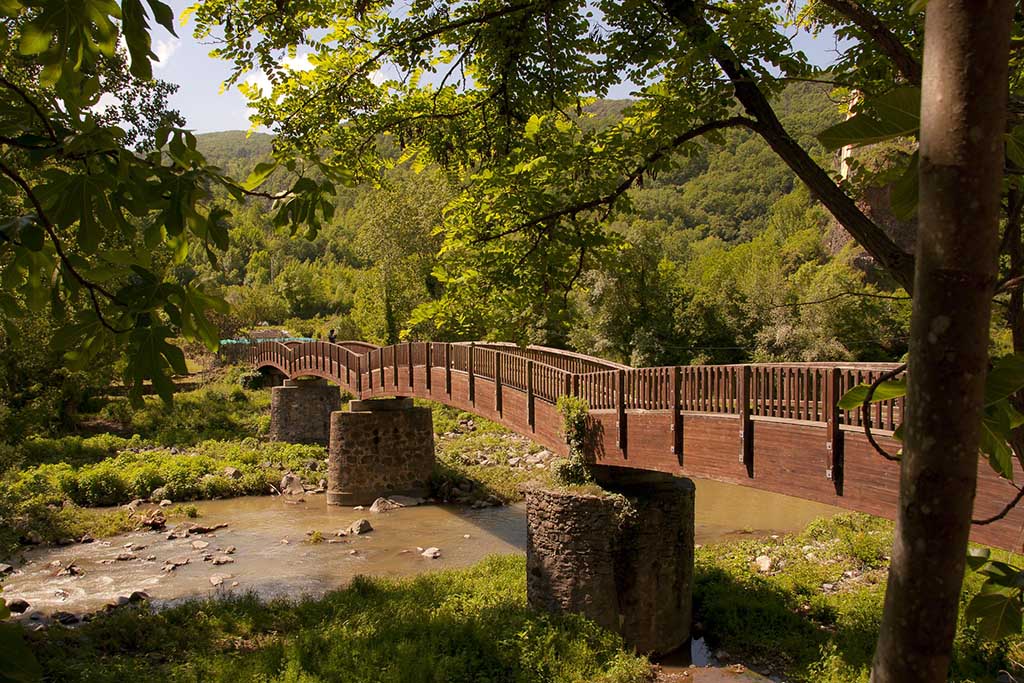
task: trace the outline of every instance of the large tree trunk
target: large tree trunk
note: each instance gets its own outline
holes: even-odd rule
[[[872,677],[874,683],[945,682],[956,623],[976,480],[981,406],[986,370],[991,298],[995,280],[1007,82],[1009,36],[1013,5],[1010,0],[930,0],[926,12],[922,110],[919,217],[907,407],[898,517],[884,612]]]

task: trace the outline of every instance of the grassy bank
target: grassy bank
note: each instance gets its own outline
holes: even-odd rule
[[[152,396],[136,410],[123,399],[112,399],[83,417],[83,424],[112,431],[91,436],[71,435],[55,438],[33,438],[0,451],[0,557],[8,555],[29,537],[48,543],[80,538],[84,534],[99,537],[131,530],[137,522],[124,510],[98,510],[89,508],[119,506],[138,498],[168,498],[175,502],[271,493],[285,471],[293,471],[312,484],[326,476],[326,451],[323,447],[266,442],[269,391],[243,389],[237,384],[236,371],[230,369],[220,381],[206,387],[177,395],[171,410]],[[509,460],[541,449],[493,423],[438,404],[429,404],[433,410],[438,459],[433,484],[436,491],[453,491],[461,485],[472,499],[511,501],[521,498],[517,485],[529,479],[547,477],[547,471],[508,467]],[[491,465],[478,464],[483,456]]]
[[[705,546],[696,552],[695,616],[712,651],[720,651],[730,661],[741,661],[760,671],[780,674],[787,680],[815,683],[867,683],[880,622],[893,532],[891,522],[863,515],[851,514],[814,522],[803,533],[774,539],[755,539]],[[966,682],[995,681],[1000,672],[1017,670],[1024,654],[1024,638],[1019,637],[993,643],[981,640],[972,626],[962,621],[956,637],[950,680]],[[960,611],[981,586],[976,575],[967,573]],[[771,560],[768,572],[756,567],[756,559],[763,556]]]
[[[358,579],[348,588],[315,600],[263,602],[251,597],[188,603],[156,614],[126,609],[72,630],[55,627],[47,633],[31,635],[32,646],[49,680],[92,682],[157,680],[176,681],[402,682],[533,683],[538,681],[628,683],[646,680],[648,663],[623,651],[619,638],[578,617],[542,615],[526,608],[524,559],[520,557],[493,557],[470,569],[429,574],[406,580]]]

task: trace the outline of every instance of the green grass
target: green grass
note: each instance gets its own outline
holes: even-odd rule
[[[577,616],[555,616],[530,610],[526,604],[524,558],[490,557],[474,567],[399,580],[357,578],[350,587],[315,600],[262,602],[251,596],[187,603],[158,613],[129,609],[102,617],[77,629],[52,628],[48,633],[31,635],[31,644],[49,680],[92,683],[151,680],[168,681],[226,681],[452,683],[582,682],[629,683],[647,680],[649,666],[645,660],[625,652],[618,637]]]
[[[707,642],[713,650],[724,649],[731,659],[785,676],[786,680],[820,683],[867,683],[882,612],[888,559],[892,541],[892,523],[865,515],[850,514],[813,522],[803,533],[776,539],[753,539],[706,546],[696,552],[695,619],[703,625]],[[950,681],[994,681],[1000,670],[1012,668],[1011,658],[1020,662],[1021,637],[996,643],[982,641],[971,626],[961,623],[956,638]],[[961,610],[981,584],[974,574],[967,574]],[[772,558],[772,569],[765,575],[750,566],[759,554]]]

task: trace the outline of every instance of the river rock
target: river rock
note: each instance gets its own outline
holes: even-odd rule
[[[80,576],[86,572],[73,561],[72,561],[58,571],[57,576]]]
[[[23,543],[27,545],[38,545],[42,544],[43,540],[40,534],[33,530],[31,530],[26,533],[22,539]]]
[[[289,495],[302,495],[305,491],[302,480],[300,476],[291,472],[287,472],[282,478],[280,484],[280,490],[282,494]]]
[[[170,498],[169,488],[165,486],[161,486],[153,490],[150,495],[150,500],[154,502],[162,501]]]
[[[435,547],[430,547],[425,549],[421,552],[421,556],[431,559],[437,559],[441,556],[441,552],[439,548]]]
[[[84,544],[88,544],[93,543],[95,539],[91,535],[86,533],[79,539],[79,543]]]
[[[167,534],[166,538],[170,540],[186,538],[189,534],[190,524],[186,523],[182,523],[177,525]]]
[[[237,550],[235,546],[231,545],[225,548],[223,552],[228,555],[230,555],[234,554]]]
[[[10,612],[14,614],[22,614],[29,609],[30,605],[26,600],[19,598],[15,598],[7,601],[6,605]]]
[[[402,507],[413,507],[421,505],[424,503],[424,499],[409,496],[399,495],[393,495],[389,497],[390,501],[397,504]]]
[[[122,595],[115,598],[106,605],[106,608],[111,609],[115,609],[129,604],[130,600],[129,596]]]
[[[755,560],[754,563],[758,572],[762,573],[766,573],[770,571],[772,566],[772,561],[770,557],[766,555],[758,555]]]
[[[235,480],[239,479],[243,476],[241,471],[234,467],[228,466],[223,469],[222,474],[224,477]]]
[[[139,522],[140,526],[149,528],[153,531],[158,531],[164,529],[166,525],[166,518],[163,512],[157,509],[146,513]]]
[[[178,567],[186,565],[190,562],[190,558],[186,556],[182,557],[170,558],[166,560],[162,569],[166,572],[174,571]]]
[[[159,503],[159,507],[164,508],[169,507],[174,503],[169,499],[162,499]]]
[[[386,498],[380,497],[374,501],[370,508],[370,513],[384,513],[402,507],[401,505]]]
[[[130,594],[128,599],[130,603],[134,604],[146,601],[150,598],[149,594],[144,591],[135,591]]]
[[[217,587],[222,585],[226,579],[232,578],[232,575],[228,575],[214,574],[209,577],[209,581],[213,587]]]
[[[216,566],[232,563],[234,563],[234,559],[227,555],[221,555],[215,556],[212,560],[212,564]]]
[[[13,567],[12,565],[0,563],[0,575],[4,575],[13,572]]]
[[[52,619],[63,625],[71,625],[79,623],[81,620],[79,616],[69,612],[59,611],[51,615]]]
[[[137,555],[131,552],[122,552],[117,555],[115,559],[118,561],[129,561],[137,559]]]
[[[358,535],[367,533],[373,530],[373,528],[368,519],[359,519],[351,524],[347,531],[349,535]]]
[[[202,550],[206,548],[210,545],[208,541],[196,540],[191,543],[191,547],[196,550]]]
[[[208,534],[224,528],[229,527],[228,523],[216,523],[218,524],[208,525],[192,524],[188,526],[188,534]]]

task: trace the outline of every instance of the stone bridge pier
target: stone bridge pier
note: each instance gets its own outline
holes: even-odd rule
[[[597,477],[606,490],[547,489],[529,485],[525,487],[528,520],[527,591],[530,605],[541,610],[580,613],[622,636],[627,644],[646,654],[666,654],[689,642],[692,616],[692,590],[694,559],[694,484],[687,478],[601,467]]]
[[[435,461],[432,414],[429,408],[414,406],[411,398],[356,400],[350,402],[348,411],[334,412],[330,418],[330,435],[327,504],[352,506],[371,504],[377,497],[397,494],[425,498],[429,492],[429,481]]]
[[[324,379],[286,379],[281,386],[274,386],[271,391],[271,419],[269,435],[271,440],[295,443],[307,443],[328,445],[330,434],[330,421],[332,412],[339,410],[341,406],[340,387],[330,385]]]

